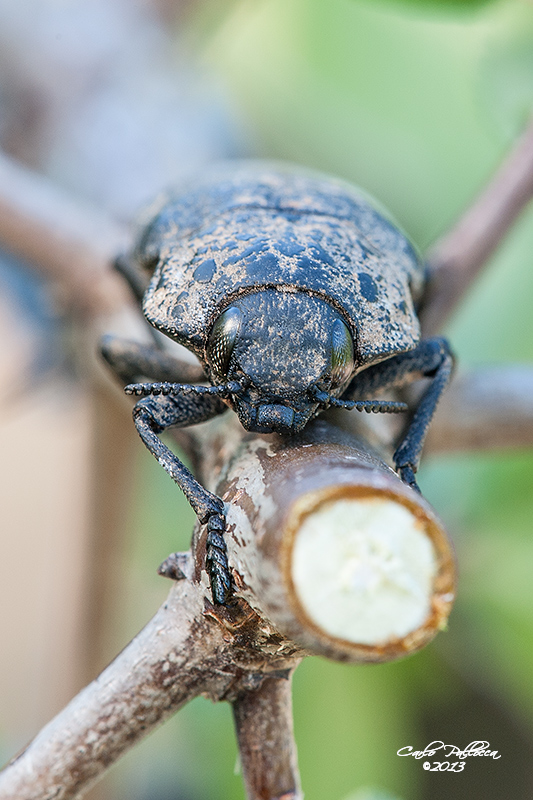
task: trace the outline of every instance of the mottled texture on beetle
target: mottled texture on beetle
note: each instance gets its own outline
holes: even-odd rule
[[[194,183],[194,187],[168,202],[141,239],[137,253],[142,264],[158,263],[144,300],[144,312],[151,323],[203,357],[207,337],[216,316],[240,294],[255,292],[261,287],[276,287],[283,291],[293,289],[322,297],[337,307],[357,339],[358,369],[394,354],[412,349],[420,337],[419,325],[414,308],[423,282],[423,268],[407,239],[357,191],[343,182],[313,177],[289,170],[274,172],[271,167],[222,167]]]
[[[416,310],[423,292],[424,269],[407,239],[365,195],[345,183],[284,166],[247,161],[215,167],[183,186],[181,192],[160,202],[141,235],[132,257],[116,264],[138,297],[149,276],[142,307],[149,323],[198,355],[211,386],[197,386],[184,382],[187,370],[152,347],[134,346],[113,339],[104,341],[103,354],[121,378],[151,378],[159,383],[129,385],[127,393],[146,396],[134,408],[135,423],[144,443],[181,489],[208,530],[206,560],[215,603],[226,603],[233,592],[224,538],[225,514],[222,500],[204,489],[158,436],[165,428],[197,424],[232,407],[247,431],[295,434],[323,409],[333,406],[378,412],[405,411],[405,404],[377,399],[374,394],[424,376],[432,379],[413,412],[393,459],[402,479],[417,490],[415,477],[424,439],[439,398],[449,380],[453,363],[447,342],[442,339],[421,340]]]

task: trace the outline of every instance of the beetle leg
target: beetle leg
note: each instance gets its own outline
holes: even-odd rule
[[[184,493],[202,524],[207,523],[208,532],[206,554],[206,565],[210,578],[213,600],[217,604],[225,604],[231,594],[231,576],[229,570],[226,545],[223,536],[225,528],[225,516],[223,500],[204,489],[192,474],[178,458],[161,440],[158,434],[169,427],[184,427],[205,421],[228,409],[217,396],[209,395],[183,395],[149,397],[139,401],[134,407],[133,414],[135,425],[145,445]]]
[[[427,371],[425,375],[432,378],[431,383],[420,399],[405,435],[395,452],[393,456],[396,468],[403,480],[419,492],[415,477],[428,428],[441,395],[449,382],[453,367],[453,358],[449,350],[443,348],[441,362],[438,367]]]
[[[182,361],[154,345],[143,344],[106,333],[101,340],[101,353],[115,374],[125,383],[135,382],[141,378],[149,378],[156,381],[175,383],[195,383],[205,380],[205,376],[200,365]]]
[[[417,379],[425,377],[433,379],[420,399],[403,437],[393,456],[395,466],[403,481],[419,491],[415,477],[428,428],[441,395],[449,382],[453,366],[453,357],[446,339],[437,337],[419,342],[417,347],[406,353],[395,356],[386,361],[369,368],[355,377],[343,397],[372,395],[377,389],[398,387]]]
[[[149,282],[147,277],[133,260],[124,254],[120,254],[115,259],[113,263],[114,268],[127,282],[136,300],[141,304]]]

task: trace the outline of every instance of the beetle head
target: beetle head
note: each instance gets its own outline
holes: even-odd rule
[[[298,433],[320,409],[315,394],[318,389],[338,397],[354,373],[354,350],[352,337],[339,312],[325,300],[297,291],[266,289],[236,299],[214,322],[206,348],[206,358],[214,385],[237,381],[243,390],[229,395],[228,402],[236,412],[245,429],[258,432]]]

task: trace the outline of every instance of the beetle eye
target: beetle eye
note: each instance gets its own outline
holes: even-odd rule
[[[242,317],[241,311],[235,307],[230,307],[219,316],[212,329],[207,347],[207,355],[209,360],[213,366],[216,373],[221,376],[226,376],[230,360],[238,333],[241,325]]]
[[[340,386],[349,379],[354,369],[354,354],[352,337],[347,327],[341,319],[336,319],[333,325],[332,332],[331,371],[332,387]]]

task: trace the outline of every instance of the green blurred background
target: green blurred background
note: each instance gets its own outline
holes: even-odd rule
[[[533,3],[520,0],[493,2],[375,2],[359,0],[213,0],[195,7],[187,25],[190,46],[217,77],[248,136],[250,154],[289,160],[334,173],[361,185],[388,207],[423,251],[444,231],[484,184],[527,121],[533,104]],[[371,798],[528,798],[532,796],[533,716],[533,454],[527,451],[449,456],[425,461],[420,473],[421,488],[447,524],[456,542],[460,568],[459,596],[447,631],[421,653],[402,662],[379,666],[346,666],[312,658],[297,670],[294,685],[295,726],[306,800],[367,800]],[[130,798],[243,798],[229,708],[201,699],[194,702],[123,761],[116,771],[117,791]],[[463,367],[533,359],[533,212],[531,208],[521,219],[446,329]],[[145,569],[176,548],[176,519],[184,520],[181,546],[185,549],[194,515],[150,456],[141,454],[131,525],[135,535],[127,609],[132,635],[145,617],[147,597],[154,605],[167,589]],[[488,740],[502,759],[469,759],[462,774],[424,772],[421,761],[396,757],[396,750],[408,744],[421,749],[435,738],[464,747],[473,740]]]

